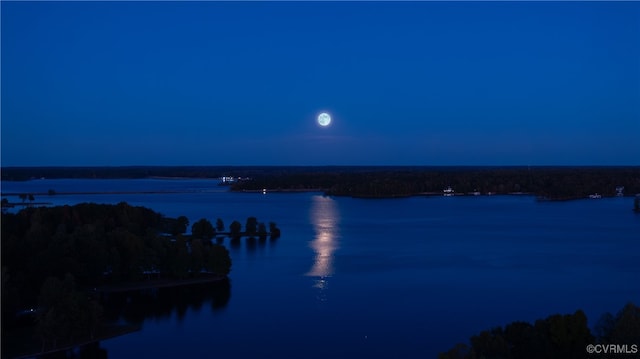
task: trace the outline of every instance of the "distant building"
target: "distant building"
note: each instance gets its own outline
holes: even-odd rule
[[[455,192],[450,186],[443,190],[444,197],[445,196],[454,196]]]
[[[251,180],[251,178],[247,177],[239,177],[225,176],[221,176],[223,177],[219,177],[219,184],[222,185],[231,185],[238,182]]]
[[[226,185],[235,183],[236,181],[237,183],[237,179],[233,177],[229,176],[224,176],[220,177],[220,184]]]

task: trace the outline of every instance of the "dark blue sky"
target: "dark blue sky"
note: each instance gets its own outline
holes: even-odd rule
[[[2,166],[61,165],[597,165],[640,165],[640,2],[268,2],[1,2]],[[320,128],[314,120],[320,111],[328,111],[334,119],[330,127]]]

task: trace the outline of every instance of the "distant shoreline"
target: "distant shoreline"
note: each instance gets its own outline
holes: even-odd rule
[[[28,193],[37,196],[44,196],[51,197],[69,195],[109,195],[132,194],[170,194],[187,193],[198,192],[193,190],[185,190],[181,191],[173,190],[169,190],[165,191],[89,191],[57,192],[56,190],[55,194],[50,194],[47,192],[40,192]],[[2,193],[1,196],[18,196],[21,194],[26,194],[23,192],[10,192],[8,193]]]
[[[170,180],[193,180],[197,179],[202,180],[209,180],[214,181],[219,179],[217,178],[206,177],[204,178],[197,177],[179,176],[148,176],[150,177],[140,178],[143,179],[149,179]]]
[[[605,170],[640,170],[640,164],[630,165],[533,165],[483,165],[452,166],[406,165],[402,166],[380,165],[322,165],[292,166],[274,165],[256,166],[246,165],[230,166],[126,166],[8,166],[0,167],[0,171],[3,181],[23,181],[33,179],[143,179],[155,178],[178,179],[216,179],[222,176],[247,176],[279,174],[324,173],[371,173],[405,171],[416,172],[442,172],[453,173],[483,171],[524,171]]]
[[[241,193],[295,193],[316,192],[324,192],[327,190],[321,188],[303,189],[271,189],[267,188],[265,189],[247,189],[235,191],[233,190],[230,192]]]
[[[237,193],[321,193],[325,195],[356,198],[398,198],[420,196],[532,195],[543,201],[563,201],[587,198],[626,197],[640,193],[640,166],[385,166],[172,166],[133,166],[129,167],[10,167],[2,168],[2,181],[14,181],[34,179],[111,179],[208,180],[214,186],[216,180],[223,177],[232,177],[236,180],[228,184],[231,191]],[[38,196],[69,195],[110,195],[189,193],[202,192],[197,190],[125,191],[58,192],[52,187],[48,193],[31,193]],[[3,197],[19,195],[19,193],[2,193]],[[450,192],[442,193],[449,188]]]
[[[278,193],[321,193],[329,197],[345,197],[361,199],[393,199],[417,197],[447,197],[441,192],[423,192],[412,194],[380,195],[379,196],[363,194],[359,195],[331,194],[326,194],[326,190],[318,188],[310,189],[267,189],[258,190],[248,189],[229,191],[233,193],[261,194]],[[85,195],[128,195],[141,194],[145,195],[166,194],[205,193],[211,193],[194,190],[168,190],[166,191],[115,191],[57,192],[53,195],[46,192],[41,192],[29,193],[35,196],[55,197]],[[534,193],[524,192],[510,192],[508,193],[456,193],[449,196],[452,197],[483,197],[506,196],[526,196],[535,197],[538,201],[549,202],[557,202],[586,199],[592,199],[588,197],[570,196],[547,198]],[[19,206],[28,207],[35,206],[52,205],[52,202],[9,202],[4,206],[10,208]],[[0,193],[0,197],[19,197],[23,192]],[[606,195],[602,195],[602,198],[629,197],[634,197],[634,194],[625,194],[624,196]]]

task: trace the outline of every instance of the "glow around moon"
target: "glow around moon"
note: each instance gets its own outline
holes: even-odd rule
[[[317,121],[319,125],[324,127],[328,126],[331,122],[331,118],[329,114],[323,112],[318,115]]]

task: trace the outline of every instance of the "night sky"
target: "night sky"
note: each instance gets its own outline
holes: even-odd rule
[[[640,2],[265,2],[1,2],[1,166],[82,165],[619,165],[640,165]],[[331,126],[319,127],[315,118],[324,110],[332,115]]]

